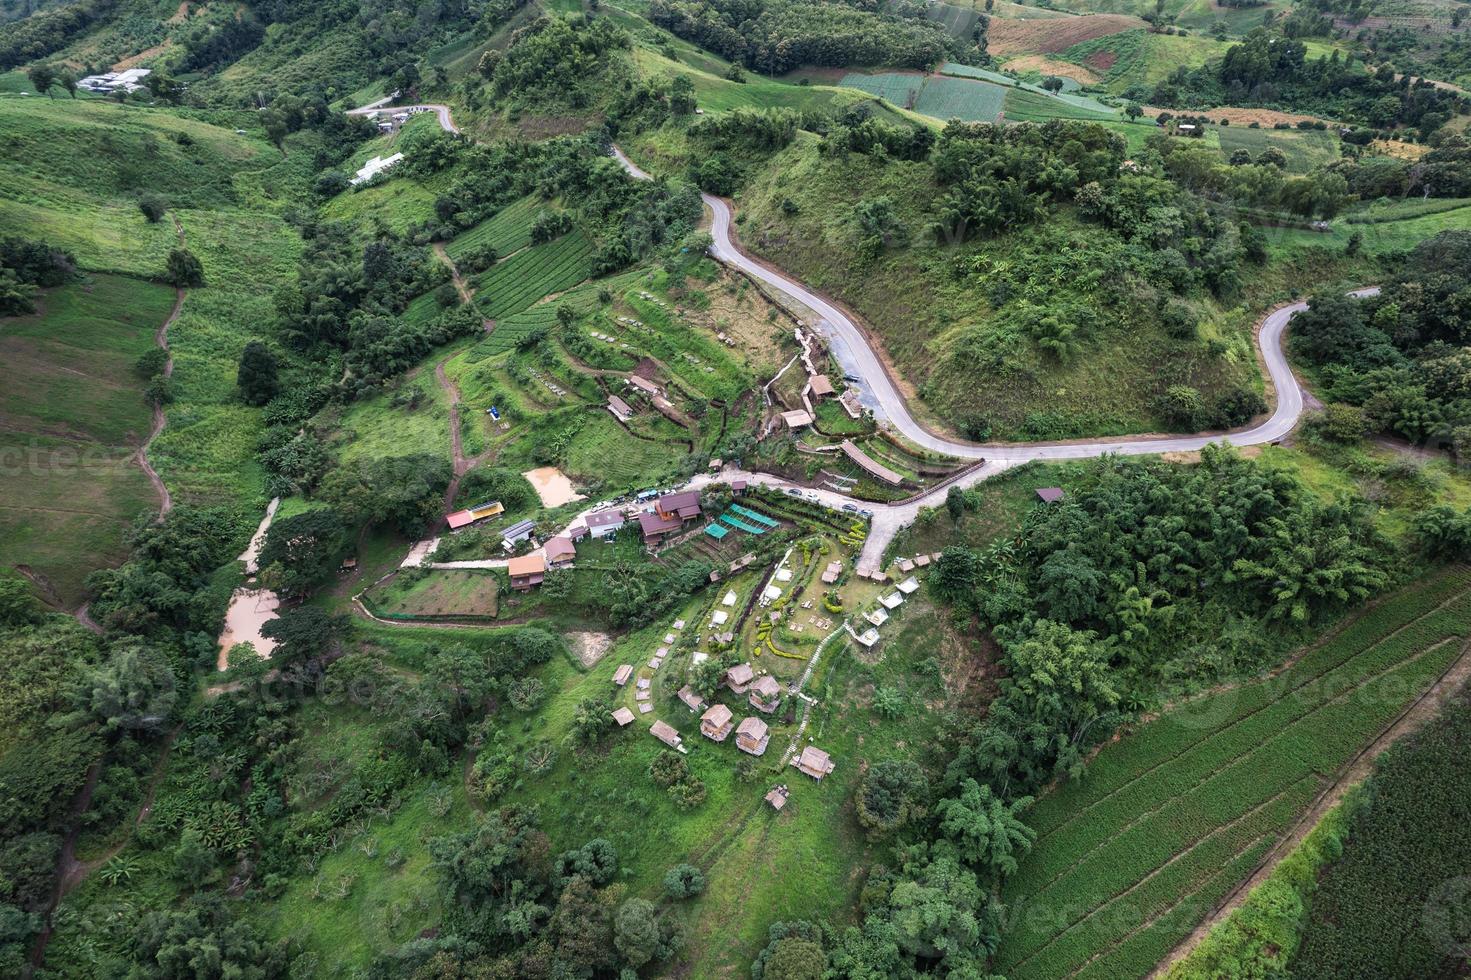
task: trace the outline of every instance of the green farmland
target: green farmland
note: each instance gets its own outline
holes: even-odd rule
[[[848,74],[842,79],[842,85],[871,93],[893,104],[943,121],[954,118],[976,122],[1015,121],[1039,121],[1052,118],[1103,120],[1116,118],[1114,111],[1094,100],[1079,96],[1052,95],[1015,82],[1007,84],[969,74],[979,70],[969,69],[966,77],[948,74],[924,76],[910,73]]]
[[[40,298],[40,313],[0,320],[0,358],[6,366],[6,384],[0,394],[0,468],[7,489],[0,503],[0,567],[27,566],[49,586],[50,598],[70,608],[82,602],[82,580],[93,569],[124,558],[123,531],[139,512],[158,505],[151,486],[131,456],[150,432],[151,414],[142,394],[145,381],[132,370],[139,356],[154,346],[154,333],[175,302],[173,289],[120,276],[97,275],[84,282],[54,289]]]
[[[476,301],[485,316],[495,320],[526,310],[544,296],[570,288],[585,279],[590,271],[594,245],[579,231],[574,230],[556,240],[533,246],[492,267],[475,280],[477,292]]]
[[[1100,754],[1085,777],[1044,796],[1029,814],[1038,835],[1035,848],[1012,879],[1003,896],[1018,923],[998,951],[996,967],[1011,979],[1139,976],[1149,972],[1251,869],[1347,762],[1460,657],[1471,628],[1471,572],[1456,570],[1406,590],[1363,614],[1272,677],[1180,706]]]
[[[491,247],[503,258],[531,244],[531,227],[537,215],[546,206],[533,196],[528,196],[511,204],[458,236],[446,245],[446,252],[457,261],[475,248]]]

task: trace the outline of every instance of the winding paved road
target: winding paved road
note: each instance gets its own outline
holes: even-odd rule
[[[843,372],[857,378],[864,405],[914,444],[962,459],[986,460],[960,479],[906,503],[886,505],[861,501],[826,490],[807,491],[807,495],[836,510],[850,504],[873,511],[871,531],[859,559],[860,567],[877,569],[882,554],[899,530],[913,521],[922,507],[939,506],[952,484],[967,488],[1023,461],[1091,458],[1110,453],[1128,455],[1196,451],[1213,442],[1244,446],[1274,442],[1291,432],[1304,410],[1304,392],[1288,363],[1282,346],[1284,333],[1293,316],[1307,308],[1303,301],[1274,309],[1263,318],[1257,334],[1258,350],[1269,379],[1274,402],[1272,415],[1254,426],[1235,431],[1186,435],[1148,435],[1063,442],[982,444],[960,441],[933,433],[917,420],[862,329],[832,302],[783,273],[745,254],[731,237],[732,209],[726,200],[702,192],[702,200],[712,215],[712,257],[765,284],[798,306],[812,311]],[[771,475],[728,468],[718,474],[698,476],[686,486],[691,489],[712,482],[740,479],[784,490],[792,485]],[[654,179],[614,145],[612,154],[630,175],[641,180]],[[457,133],[448,106],[427,103],[423,107],[435,111],[443,129]],[[387,99],[350,112],[358,115],[382,111]],[[484,562],[456,562],[453,567],[487,567],[498,559]],[[1357,298],[1378,294],[1378,286],[1352,291]]]
[[[1178,436],[1145,436],[1052,443],[980,444],[953,440],[931,432],[917,421],[862,330],[841,309],[800,283],[745,254],[731,239],[732,209],[726,200],[704,193],[702,199],[713,215],[711,253],[716,259],[765,284],[817,314],[817,326],[827,338],[841,367],[847,374],[860,378],[863,402],[879,418],[885,419],[908,440],[925,448],[960,458],[1022,461],[1088,458],[1106,453],[1139,454],[1198,450],[1215,441],[1241,446],[1266,443],[1282,438],[1296,425],[1303,411],[1303,392],[1284,355],[1282,341],[1287,324],[1296,313],[1306,309],[1305,301],[1274,309],[1263,321],[1256,341],[1277,399],[1272,416],[1256,426],[1235,432]],[[634,178],[652,179],[615,146],[614,156]],[[1378,294],[1377,286],[1354,292],[1355,297]]]

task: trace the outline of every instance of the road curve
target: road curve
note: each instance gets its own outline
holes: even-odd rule
[[[1295,428],[1305,407],[1302,388],[1289,365],[1282,347],[1285,330],[1292,317],[1308,307],[1304,301],[1273,309],[1261,322],[1256,341],[1276,398],[1271,416],[1255,426],[1235,431],[1178,436],[1168,435],[1078,440],[1063,442],[982,444],[955,440],[936,434],[917,421],[863,331],[838,307],[806,286],[745,254],[731,239],[732,210],[725,200],[702,192],[702,200],[712,214],[712,256],[813,311],[843,372],[857,378],[863,402],[877,418],[887,420],[903,437],[928,450],[961,458],[1018,462],[1090,458],[1109,453],[1131,455],[1199,450],[1212,442],[1243,446],[1275,442]],[[434,110],[443,130],[458,133],[448,105],[427,103],[393,109],[423,108]],[[641,180],[653,179],[614,145],[611,153],[630,175]],[[386,99],[352,110],[348,114],[372,114],[387,110]],[[1350,292],[1355,298],[1377,295],[1378,286]]]
[[[400,112],[417,109],[432,111],[436,114],[440,127],[447,132],[459,134],[460,131],[453,121],[450,108],[446,105],[434,103],[422,103],[409,105],[389,106],[390,98],[386,98],[358,108],[348,110],[346,114],[352,116],[375,116],[381,112],[391,113],[396,111]]]
[[[1280,307],[1266,314],[1257,333],[1257,345],[1275,397],[1273,411],[1265,421],[1242,430],[1179,436],[1140,436],[1043,443],[980,444],[953,440],[933,433],[917,421],[863,331],[840,308],[797,281],[743,253],[731,238],[732,210],[722,198],[702,193],[702,200],[712,213],[712,257],[763,283],[819,316],[818,323],[844,372],[860,379],[859,388],[865,405],[916,445],[956,457],[986,461],[953,483],[966,488],[1024,461],[1092,458],[1106,454],[1136,455],[1199,450],[1213,442],[1243,446],[1274,442],[1292,431],[1303,414],[1304,393],[1283,352],[1283,336],[1292,317],[1308,307],[1304,301]],[[926,507],[938,506],[949,489],[949,484],[901,504],[876,504],[821,489],[803,492],[829,508],[867,508],[872,514],[870,531],[859,557],[859,567],[877,570],[888,543]],[[779,478],[727,467],[718,474],[701,474],[686,484],[691,489],[713,481],[739,478],[781,490],[792,486]],[[653,179],[614,145],[611,153],[630,175],[641,180]],[[447,105],[424,104],[435,111],[443,130],[458,133]],[[387,99],[349,112],[364,115],[382,110]],[[1378,286],[1352,291],[1354,297],[1378,295]],[[479,567],[479,562],[453,564]]]
[[[1089,458],[1107,453],[1140,454],[1198,450],[1215,441],[1241,446],[1266,443],[1283,438],[1298,422],[1303,410],[1303,392],[1286,359],[1282,345],[1285,328],[1295,314],[1306,309],[1305,301],[1274,309],[1262,322],[1257,340],[1277,401],[1270,417],[1254,427],[1227,433],[1083,440],[1061,443],[979,444],[948,439],[925,428],[912,414],[862,330],[842,310],[800,283],[744,254],[734,243],[730,234],[732,214],[729,204],[721,198],[702,193],[702,199],[713,215],[711,256],[778,291],[818,314],[818,327],[827,338],[840,365],[847,374],[860,378],[864,404],[909,440],[930,450],[961,458],[1023,461]],[[613,156],[637,179],[652,179],[615,146]],[[1377,294],[1378,286],[1351,293],[1359,297]]]

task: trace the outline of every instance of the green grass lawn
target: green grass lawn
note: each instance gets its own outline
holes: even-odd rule
[[[498,582],[496,574],[487,570],[434,570],[420,573],[404,572],[370,591],[376,614],[390,616],[454,616],[495,617],[498,607]]]
[[[1086,775],[1043,796],[1027,818],[1038,833],[1036,845],[1005,888],[1004,899],[1020,915],[998,951],[995,968],[1016,980],[1062,976],[1103,977],[1145,974],[1242,878],[1346,762],[1458,657],[1471,629],[1471,574],[1457,569],[1402,591],[1330,634],[1276,676],[1183,704],[1101,751]]]
[[[49,582],[67,609],[81,603],[83,578],[92,570],[124,558],[123,532],[138,512],[158,504],[151,487],[131,456],[149,433],[152,415],[142,396],[144,381],[132,369],[139,356],[154,346],[154,332],[173,307],[173,289],[120,276],[97,275],[42,294],[38,314],[0,320],[0,358],[6,365],[6,383],[0,393],[0,449],[6,492],[0,502],[0,566],[26,565]]]
[[[418,408],[394,405],[395,392],[385,391],[353,402],[342,415],[338,427],[341,459],[345,462],[365,458],[379,458],[429,453],[449,459],[451,455],[448,397],[435,381],[432,363],[426,363],[415,375],[403,381],[398,392],[419,392]]]
[[[666,421],[661,429],[671,440],[657,442],[636,438],[625,430],[607,412],[597,412],[582,426],[567,448],[563,470],[575,479],[602,481],[612,488],[647,484],[654,476],[669,472],[685,456],[685,449],[672,441],[683,431]]]
[[[235,383],[240,354],[247,342],[262,335],[263,325],[274,323],[272,296],[276,286],[295,277],[300,237],[281,220],[258,212],[201,210],[180,212],[189,247],[204,265],[206,286],[190,290],[180,316],[170,330],[169,341],[174,358],[174,401],[168,408],[168,425],[155,444],[154,464],[178,501],[236,505],[254,509],[261,504],[264,476],[255,455],[262,424],[258,413],[239,400]]]
[[[322,209],[323,216],[333,220],[364,222],[368,228],[378,221],[398,235],[406,234],[410,227],[434,219],[434,192],[415,179],[397,178],[384,183],[358,190],[345,191],[329,202]]]
[[[1363,251],[1369,254],[1392,253],[1410,249],[1425,239],[1447,230],[1463,230],[1471,228],[1471,204],[1426,213],[1421,202],[1405,201],[1376,207],[1372,210],[1375,220],[1371,223],[1358,223],[1342,218],[1333,221],[1328,232],[1280,228],[1265,228],[1273,258],[1290,256],[1305,250],[1322,249],[1341,251],[1355,234],[1360,235]],[[1406,216],[1396,221],[1397,212]]]

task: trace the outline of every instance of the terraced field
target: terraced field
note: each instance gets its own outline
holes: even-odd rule
[[[1069,94],[1053,95],[1003,76],[959,65],[945,65],[946,74],[926,76],[916,74],[894,73],[867,74],[849,73],[840,84],[879,96],[896,106],[913,110],[940,120],[956,118],[968,121],[990,122],[1002,117],[1011,120],[1042,120],[1054,118],[1099,120],[1117,118],[1116,112],[1090,98]]]
[[[485,316],[497,320],[522,312],[547,295],[567,289],[583,281],[590,273],[593,244],[578,230],[574,230],[561,238],[525,249],[476,277],[476,301]]]
[[[472,250],[484,246],[492,246],[501,257],[531,245],[531,226],[537,214],[547,206],[534,196],[529,195],[509,205],[446,244],[445,251],[454,259],[458,260]]]
[[[1101,752],[1085,778],[1044,796],[1028,817],[1039,839],[1003,895],[1016,924],[997,953],[995,969],[1013,979],[1145,975],[1253,868],[1345,764],[1458,659],[1471,629],[1471,574],[1462,568],[1408,588],[1321,640],[1276,676],[1181,706]]]

